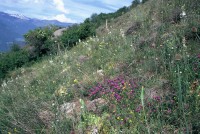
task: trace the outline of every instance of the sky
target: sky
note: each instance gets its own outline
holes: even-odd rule
[[[13,14],[21,14],[28,17],[33,18],[51,20],[57,20],[63,22],[74,23],[78,23],[83,22],[86,18],[90,17],[93,13],[108,13],[113,12],[124,6],[130,6],[133,0],[1,0],[0,5],[0,11]]]

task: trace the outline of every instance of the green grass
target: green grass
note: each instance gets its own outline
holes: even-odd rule
[[[199,97],[200,93],[199,77],[200,69],[200,60],[197,56],[200,51],[198,45],[200,41],[191,31],[191,26],[198,26],[197,18],[186,18],[177,24],[173,24],[163,21],[170,13],[163,14],[161,11],[168,9],[171,10],[176,7],[173,2],[167,6],[167,2],[161,1],[150,0],[143,5],[140,5],[129,12],[109,22],[109,33],[102,32],[103,26],[97,29],[98,37],[92,37],[74,47],[68,51],[64,51],[55,56],[49,56],[30,67],[21,68],[10,73],[11,78],[4,81],[0,88],[0,130],[4,133],[69,133],[73,131],[77,133],[90,133],[95,126],[101,134],[108,133],[112,134],[123,133],[198,133],[200,124],[198,119],[200,111]],[[75,102],[81,99],[85,101],[95,99],[99,97],[103,98],[109,103],[97,112],[91,112],[86,109],[81,111],[75,118],[71,119],[63,116],[59,108],[63,104],[67,102]],[[124,37],[120,31],[126,31],[136,21],[141,23],[141,27],[132,35]],[[106,87],[91,95],[91,90],[99,85]],[[132,88],[131,81],[134,81],[137,85],[134,89],[133,95],[131,94]],[[184,36],[189,33],[193,35],[184,42]],[[111,83],[105,81],[113,81],[117,89],[114,89]],[[41,112],[48,111],[42,117]],[[118,77],[120,81],[116,82]],[[83,108],[84,103],[81,100]],[[103,92],[108,90],[108,93]]]

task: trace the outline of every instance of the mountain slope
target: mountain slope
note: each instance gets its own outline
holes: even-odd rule
[[[199,101],[200,91],[200,54],[199,41],[200,31],[198,13],[192,8],[187,6],[194,5],[198,5],[193,3],[189,4],[187,0],[170,0],[166,1],[160,0],[149,0],[144,4],[138,5],[129,12],[123,15],[107,24],[103,25],[97,29],[98,36],[89,38],[88,40],[81,42],[71,49],[59,53],[55,56],[50,56],[37,63],[30,67],[24,67],[10,73],[10,79],[2,83],[0,93],[0,126],[5,133],[11,132],[32,133],[92,133],[97,132],[101,134],[105,134],[128,133],[132,134],[139,133],[200,133],[199,125],[200,107]],[[187,17],[180,18],[178,11],[186,11]],[[100,103],[97,98],[105,99],[104,103]],[[95,101],[95,103],[91,103],[90,99]],[[184,9],[178,9],[185,5]]]
[[[11,14],[0,12],[0,47],[0,51],[5,51],[9,49],[9,44],[13,42],[16,42],[24,44],[25,43],[22,43],[24,39],[23,40],[23,35],[29,31],[38,27],[43,27],[49,25],[56,25],[62,27],[66,27],[72,24],[70,23],[65,23],[59,22],[55,20],[41,20],[29,18],[26,17],[21,15]]]

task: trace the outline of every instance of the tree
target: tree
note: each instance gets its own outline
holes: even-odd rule
[[[149,0],[142,0],[142,3],[144,3],[148,1]]]
[[[53,43],[52,44],[51,40],[53,33],[53,29],[50,27],[45,27],[43,28],[38,28],[34,30],[30,30],[27,34],[24,35],[26,43],[33,47],[34,54],[38,57],[39,57],[45,54],[51,50],[50,48],[52,47]]]
[[[134,0],[132,3],[131,7],[136,7],[139,3],[140,5],[140,0]]]
[[[90,18],[90,21],[93,23],[97,23],[98,21],[98,14],[97,13],[93,13]]]
[[[10,48],[10,49],[12,52],[16,52],[21,50],[21,48],[18,44],[14,43],[13,43]]]
[[[90,36],[93,36],[95,33],[95,28],[93,24],[95,23],[91,23],[89,19],[87,19],[84,21],[85,22],[81,24],[79,28],[79,37],[81,40],[85,39]]]

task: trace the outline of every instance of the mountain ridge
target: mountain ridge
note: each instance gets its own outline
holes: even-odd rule
[[[26,44],[24,42],[23,35],[29,31],[30,30],[32,30],[38,27],[42,27],[50,25],[55,25],[61,27],[67,27],[73,24],[71,23],[66,23],[60,22],[56,20],[43,20],[32,18],[30,18],[20,14],[9,14],[4,12],[0,12],[0,51],[8,51],[12,43],[20,43],[18,44],[22,45]]]

